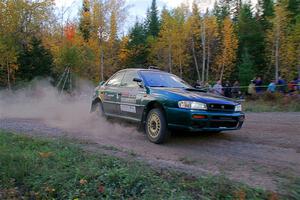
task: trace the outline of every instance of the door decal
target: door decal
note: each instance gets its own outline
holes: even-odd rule
[[[136,113],[136,107],[131,105],[120,105],[120,107],[121,111],[133,113]]]
[[[136,99],[135,98],[123,97],[122,95],[121,100],[121,102],[126,103],[134,103],[135,104],[136,103]]]

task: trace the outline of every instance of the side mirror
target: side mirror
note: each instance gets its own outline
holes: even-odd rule
[[[141,83],[143,81],[139,78],[134,78],[133,81],[136,82]]]
[[[139,87],[143,88],[144,87],[142,83],[142,79],[138,78],[133,78],[133,81],[136,82],[138,82],[136,83],[140,86]]]
[[[105,81],[101,81],[99,84],[99,86],[100,86],[104,85]]]

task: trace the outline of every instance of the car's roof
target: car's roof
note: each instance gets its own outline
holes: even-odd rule
[[[160,69],[155,69],[149,68],[151,69],[139,68],[128,68],[120,70],[120,72],[123,71],[153,71],[158,72],[167,73],[167,72],[159,70]]]

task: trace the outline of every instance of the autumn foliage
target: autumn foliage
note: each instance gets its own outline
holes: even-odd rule
[[[75,33],[76,29],[76,28],[74,24],[67,24],[64,29],[64,34],[67,40],[67,41],[72,42],[74,39],[76,32]]]
[[[207,10],[201,9],[195,0],[191,5],[184,3],[175,8],[159,10],[154,0],[146,13],[146,18],[137,20],[134,24],[130,24],[128,9],[125,0],[102,1],[98,0],[83,0],[77,15],[74,20],[69,18],[71,8],[64,7],[55,9],[53,0],[33,1],[0,1],[0,87],[10,88],[23,81],[29,81],[33,79],[32,75],[42,77],[52,76],[56,82],[67,67],[78,77],[82,77],[94,81],[105,80],[115,72],[123,68],[134,67],[146,67],[150,65],[156,65],[162,70],[171,72],[192,83],[198,80],[212,83],[218,79],[239,80],[246,85],[254,76],[260,76],[265,80],[277,79],[280,75],[289,80],[299,75],[300,69],[300,14],[300,3],[296,0],[280,0],[275,3],[271,0],[258,1],[257,6],[238,0],[228,1],[222,0],[216,1],[213,9]],[[124,32],[124,24],[132,26]]]

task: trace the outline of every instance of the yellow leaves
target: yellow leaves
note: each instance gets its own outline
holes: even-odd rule
[[[206,32],[206,36],[209,41],[210,41],[214,38],[218,37],[219,35],[218,31],[218,27],[217,20],[215,16],[208,16],[203,20],[205,20]]]
[[[279,200],[278,194],[274,193],[276,192],[271,192],[268,196],[268,200]]]
[[[157,42],[152,47],[152,54],[156,54],[160,53],[163,58],[164,63],[158,62],[165,66],[169,66],[169,71],[174,67],[179,68],[182,73],[182,67],[187,65],[189,57],[186,50],[187,46],[186,44],[188,39],[189,33],[189,26],[186,21],[186,9],[184,5],[178,8],[171,13],[166,9],[162,11],[162,21],[161,28]],[[176,73],[177,70],[173,71]]]
[[[86,18],[90,18],[91,15],[90,12],[83,12],[83,17]]]
[[[51,152],[40,152],[38,153],[41,158],[48,158],[52,156],[54,154]]]
[[[48,185],[45,189],[45,191],[51,193],[55,192],[55,189],[49,186]]]
[[[127,63],[125,62],[129,59],[130,55],[130,52],[127,47],[129,41],[129,37],[128,36],[124,36],[126,37],[123,37],[120,44],[119,57],[121,63]]]
[[[271,62],[273,68],[276,70],[278,75],[280,71],[280,74],[286,78],[291,79],[295,77],[293,77],[297,72],[296,66],[295,57],[297,57],[295,53],[295,47],[296,41],[292,41],[293,36],[291,37],[293,34],[292,30],[289,28],[290,24],[290,14],[285,5],[285,2],[276,2],[276,6],[274,7],[275,13],[273,18],[269,19],[273,27],[268,31],[266,35],[267,41],[267,47],[266,51],[267,55]]]
[[[222,29],[221,34],[222,32],[221,47],[220,52],[217,58],[217,62],[219,66],[220,79],[221,79],[225,76],[226,77],[230,75],[230,74],[233,70],[237,55],[238,41],[238,39],[234,31],[232,20],[228,17],[227,16],[224,20]]]
[[[85,179],[80,179],[80,182],[79,180],[80,185],[83,185],[87,184],[87,180]]]
[[[110,20],[110,32],[108,44],[110,48],[111,46],[111,49],[114,45],[116,41],[117,37],[117,15],[114,11],[111,13]]]
[[[238,200],[245,200],[246,198],[246,192],[242,189],[241,189],[235,192],[235,199]]]

